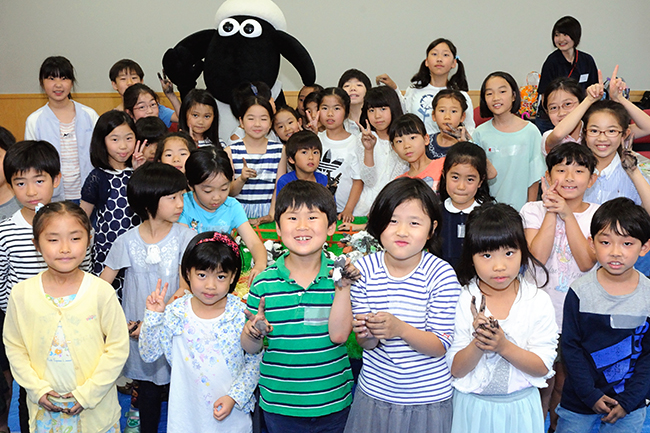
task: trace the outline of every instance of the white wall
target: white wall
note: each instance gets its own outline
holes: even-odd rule
[[[550,36],[553,23],[563,15],[574,15],[583,25],[583,38],[580,48],[593,55],[605,76],[609,76],[615,64],[620,63],[620,74],[634,90],[650,89],[650,0],[589,1],[467,0],[438,1],[432,0],[276,0],[287,18],[289,32],[303,43],[310,52],[317,67],[317,82],[326,86],[335,85],[341,72],[352,67],[361,69],[372,77],[386,71],[405,89],[424,56],[428,43],[441,35],[450,39],[459,47],[459,55],[466,66],[470,88],[477,91],[485,75],[497,69],[511,72],[521,85],[529,71],[540,70],[544,59],[553,49]],[[214,26],[214,15],[222,1],[194,0],[187,1],[169,0],[0,0],[0,93],[35,93],[40,91],[37,80],[39,65],[48,55],[64,55],[71,60],[78,72],[78,92],[103,92],[111,90],[108,74],[109,67],[120,58],[133,58],[143,66],[148,83],[158,89],[155,73],[161,69],[161,60],[165,50],[193,32]],[[299,76],[289,63],[283,60],[281,76],[287,91],[301,88]]]

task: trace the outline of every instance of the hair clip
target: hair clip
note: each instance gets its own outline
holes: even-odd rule
[[[257,87],[253,84],[250,85],[252,91],[255,96],[258,96],[258,91]]]
[[[37,213],[45,206],[44,204],[39,202],[35,207],[35,213]]]
[[[459,56],[457,54],[455,57],[456,60],[461,60]]]
[[[239,247],[230,237],[219,232],[215,232],[211,238],[206,238],[198,241],[196,245],[208,242],[221,242],[225,244],[231,248],[235,253],[238,258],[240,256]]]

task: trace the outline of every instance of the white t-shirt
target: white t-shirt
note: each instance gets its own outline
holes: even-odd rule
[[[420,89],[411,86],[405,90],[404,101],[405,111],[416,115],[422,119],[425,124],[428,135],[432,135],[440,131],[437,125],[433,120],[432,115],[433,108],[432,101],[439,91],[446,89],[446,87],[435,87],[429,84],[425,87]],[[468,132],[472,135],[475,128],[475,123],[473,117],[473,104],[467,92],[461,91],[465,98],[468,106],[464,123]]]
[[[346,205],[349,197],[353,179],[360,179],[358,171],[359,167],[356,149],[361,145],[358,137],[352,134],[347,138],[343,140],[332,140],[327,137],[327,131],[322,131],[317,135],[321,141],[323,150],[321,160],[318,167],[319,172],[333,179],[340,175],[338,186],[335,196],[337,207],[337,212],[342,212]]]

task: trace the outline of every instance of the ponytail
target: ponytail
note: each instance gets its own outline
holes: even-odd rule
[[[445,43],[456,59],[457,65],[457,71],[452,77],[447,80],[447,88],[450,89],[468,92],[469,88],[463,64],[457,55],[457,50],[454,44],[450,40],[443,38],[438,38],[429,44],[426,51],[426,57],[433,48],[442,43]],[[426,58],[423,60],[418,71],[411,79],[414,88],[420,89],[426,87],[431,82],[431,73],[429,69],[426,65]]]

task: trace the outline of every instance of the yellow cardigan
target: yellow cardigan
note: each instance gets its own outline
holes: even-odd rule
[[[80,415],[80,425],[84,433],[103,433],[119,420],[121,410],[118,402],[115,382],[121,372],[129,353],[129,338],[125,317],[112,285],[90,274],[86,274],[74,301],[64,308],[56,307],[44,294],[41,281],[42,273],[17,284],[13,287],[8,303],[3,337],[13,376],[27,392],[30,417],[30,430],[34,431],[39,398],[52,389],[49,383],[43,380],[47,359],[59,321],[62,325],[76,373],[77,387],[72,393],[84,409]]]

